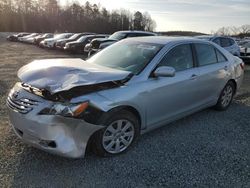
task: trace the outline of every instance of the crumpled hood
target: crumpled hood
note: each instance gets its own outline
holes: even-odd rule
[[[79,86],[89,85],[107,82],[111,81],[115,81],[122,80],[126,78],[130,75],[130,72],[105,67],[91,63],[87,63],[87,62],[81,59],[72,59],[68,58],[66,59],[54,59],[36,60],[22,67],[18,72],[18,76],[21,81],[34,87],[41,89],[46,89],[52,94],[62,91],[68,90],[74,87]]]

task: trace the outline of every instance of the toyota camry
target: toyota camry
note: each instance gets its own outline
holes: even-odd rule
[[[219,110],[226,110],[230,105],[234,96],[242,83],[244,71],[244,64],[241,59],[232,55],[224,49],[212,42],[188,38],[150,37],[135,38],[125,39],[110,46],[85,61],[80,59],[54,59],[36,60],[22,67],[18,72],[19,80],[11,90],[7,99],[7,103],[11,125],[17,136],[27,143],[48,152],[68,157],[76,158],[84,156],[87,145],[99,156],[111,156],[120,154],[128,150],[135,142],[140,135],[156,128],[193,113],[209,107]]]

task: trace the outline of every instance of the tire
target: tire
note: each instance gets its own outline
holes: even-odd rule
[[[92,151],[97,155],[103,157],[108,157],[118,155],[125,152],[129,149],[130,149],[137,139],[139,135],[140,127],[138,119],[134,114],[126,110],[122,110],[116,111],[117,110],[109,112],[103,117],[102,117],[98,123],[99,124],[105,125],[106,127],[95,133],[93,137],[92,144]]]
[[[227,110],[227,109],[230,105],[234,96],[236,88],[235,84],[231,81],[229,81],[226,85],[221,92],[220,96],[216,105],[215,104],[215,109],[219,111],[223,111]]]

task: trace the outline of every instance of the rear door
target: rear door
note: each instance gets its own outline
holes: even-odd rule
[[[209,44],[200,43],[196,43],[195,45],[194,43],[199,70],[200,75],[198,79],[200,91],[199,99],[198,97],[197,100],[201,101],[202,104],[207,104],[216,102],[221,91],[225,85],[230,75],[229,70],[229,63],[224,55],[217,49],[213,46]]]

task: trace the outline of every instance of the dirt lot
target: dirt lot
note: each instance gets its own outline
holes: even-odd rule
[[[89,153],[85,159],[71,160],[48,154],[24,144],[16,137],[8,124],[8,120],[5,103],[6,97],[9,90],[17,80],[16,73],[21,66],[35,59],[39,59],[59,57],[70,57],[60,52],[41,49],[31,45],[7,42],[4,39],[5,34],[0,34],[0,41],[0,159],[0,187],[113,187],[143,187],[148,186],[157,187],[161,186],[174,187],[250,187],[250,66],[246,66],[246,73],[243,87],[230,108],[225,112],[219,112],[209,109],[200,112],[142,136],[134,148],[125,154],[114,158],[99,158]]]

